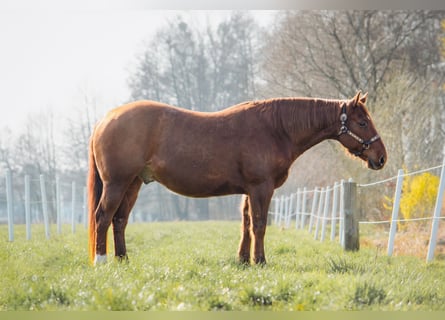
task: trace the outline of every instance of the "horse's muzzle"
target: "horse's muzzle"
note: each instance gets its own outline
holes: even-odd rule
[[[368,168],[375,170],[379,170],[383,168],[386,162],[386,158],[383,154],[376,163],[375,161],[374,161],[370,158],[368,158]]]

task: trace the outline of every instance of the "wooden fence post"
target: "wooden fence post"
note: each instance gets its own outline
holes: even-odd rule
[[[344,212],[344,249],[348,251],[358,251],[360,246],[359,243],[359,223],[357,205],[357,186],[355,182],[348,181],[344,183],[344,194],[343,198]]]

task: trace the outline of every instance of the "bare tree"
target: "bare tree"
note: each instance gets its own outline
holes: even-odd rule
[[[196,110],[207,111],[217,110],[255,96],[255,68],[254,59],[256,42],[255,37],[257,28],[253,19],[246,14],[234,12],[227,21],[223,21],[215,29],[208,26],[206,32],[193,29],[180,17],[170,22],[166,28],[159,31],[154,39],[147,45],[147,49],[138,62],[138,66],[130,78],[129,85],[132,91],[132,99],[148,98],[169,103]]]
[[[79,89],[80,104],[73,108],[73,113],[67,120],[67,124],[63,131],[65,141],[70,141],[61,148],[62,152],[61,157],[61,168],[66,176],[69,176],[73,181],[76,180],[80,183],[85,183],[86,171],[88,167],[88,160],[89,140],[94,126],[98,119],[98,97],[86,87]]]
[[[437,50],[437,40],[433,34],[439,30],[431,27],[438,24],[444,13],[424,11],[312,11],[310,12],[288,12],[282,16],[277,28],[271,33],[265,47],[264,75],[269,84],[278,90],[283,90],[290,94],[320,95],[320,94],[343,97],[351,96],[359,89],[377,93],[391,70],[409,63],[431,62],[437,61],[438,55],[430,52]],[[376,100],[376,95],[370,95],[370,105]],[[422,40],[422,44],[413,40],[413,34],[416,40]],[[421,60],[419,56],[429,58]]]

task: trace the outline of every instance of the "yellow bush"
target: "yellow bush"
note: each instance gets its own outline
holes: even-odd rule
[[[420,175],[405,177],[402,187],[402,195],[400,203],[400,215],[405,219],[431,217],[434,209],[439,183],[439,177],[427,172]],[[398,227],[403,227],[400,223]]]

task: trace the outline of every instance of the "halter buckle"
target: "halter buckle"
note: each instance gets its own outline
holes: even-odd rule
[[[339,133],[340,134],[338,135],[343,134],[348,132],[348,130],[347,126],[343,124],[340,129]]]

